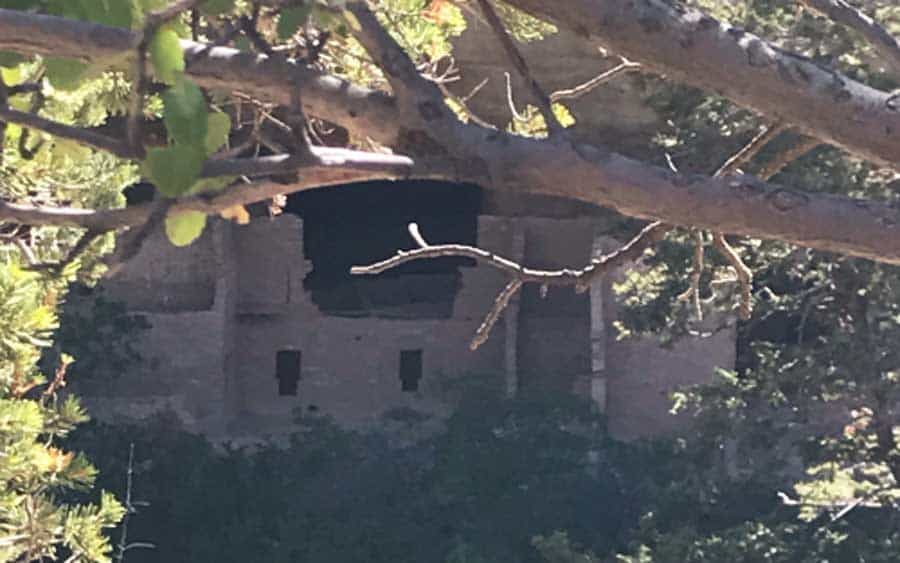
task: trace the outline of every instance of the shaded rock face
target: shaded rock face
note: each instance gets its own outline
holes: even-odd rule
[[[579,98],[563,102],[577,121],[572,132],[579,141],[613,146],[616,151],[631,156],[640,156],[648,151],[651,138],[664,125],[664,121],[648,104],[648,98],[660,88],[660,81],[633,74],[623,74]],[[512,119],[509,97],[520,112],[532,101],[529,89],[511,66],[499,42],[485,23],[475,16],[467,14],[468,26],[464,33],[453,40],[454,62],[459,69],[459,80],[447,85],[454,94],[467,100],[466,105],[479,117],[502,128]],[[571,89],[619,65],[620,59],[591,48],[569,31],[558,31],[539,40],[519,44],[520,50],[536,80],[546,93]],[[507,89],[507,73],[511,84]]]

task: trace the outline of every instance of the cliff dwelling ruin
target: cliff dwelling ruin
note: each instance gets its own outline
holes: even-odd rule
[[[365,428],[380,424],[384,414],[399,407],[438,419],[449,411],[445,383],[463,376],[494,378],[509,396],[531,391],[566,391],[588,397],[607,417],[610,434],[627,440],[662,433],[678,421],[670,415],[669,393],[678,386],[710,380],[714,368],[734,365],[734,332],[726,329],[707,339],[686,339],[666,350],[653,341],[617,339],[611,278],[579,295],[570,288],[551,288],[544,298],[538,288],[528,287],[509,306],[487,342],[473,353],[468,344],[506,278],[497,270],[457,258],[415,262],[378,276],[350,276],[349,266],[377,261],[411,246],[407,224],[416,221],[429,241],[473,244],[534,267],[551,268],[580,265],[620,243],[608,237],[610,218],[567,202],[516,197],[514,203],[475,187],[431,182],[384,182],[317,190],[291,195],[281,215],[255,217],[247,226],[217,219],[191,247],[174,248],[161,232],[153,234],[136,257],[94,292],[125,303],[129,311],[142,314],[152,327],[141,335],[139,349],[150,362],[95,389],[79,390],[99,419],[140,418],[162,411],[174,412],[185,427],[215,439],[275,435],[291,430],[299,412],[326,415],[348,428]]]

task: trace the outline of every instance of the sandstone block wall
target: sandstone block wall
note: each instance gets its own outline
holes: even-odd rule
[[[552,288],[545,298],[530,286],[516,298],[486,344],[473,353],[467,346],[506,278],[501,272],[485,266],[461,267],[461,285],[448,318],[339,317],[322,313],[302,284],[312,266],[303,253],[303,221],[290,213],[271,219],[257,219],[244,227],[217,220],[196,244],[183,250],[171,247],[160,232],[147,241],[139,255],[114,278],[104,283],[104,292],[146,315],[153,328],[142,336],[141,348],[150,361],[142,372],[130,374],[101,389],[87,390],[90,405],[99,417],[144,416],[159,410],[171,410],[189,429],[220,439],[277,435],[290,430],[298,412],[326,413],[347,427],[362,428],[383,423],[383,415],[394,409],[411,409],[438,419],[449,412],[447,384],[458,376],[474,374],[501,379],[510,394],[540,389],[569,390],[589,396],[608,416],[612,434],[627,439],[655,435],[683,422],[670,416],[668,394],[679,385],[707,381],[715,366],[732,367],[734,362],[734,333],[725,330],[710,339],[683,341],[668,351],[649,341],[616,341],[615,309],[608,284],[579,295],[569,288]],[[478,245],[537,268],[579,267],[600,250],[598,220],[589,218],[561,219],[483,216],[478,219]],[[299,352],[300,370],[295,394],[279,395],[278,352]],[[421,351],[422,377],[415,391],[403,390],[400,375],[401,352]]]

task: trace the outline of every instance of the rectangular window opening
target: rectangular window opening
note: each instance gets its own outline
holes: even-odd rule
[[[301,374],[301,352],[294,350],[282,350],[277,352],[276,359],[276,377],[278,381],[278,392],[279,396],[296,396],[298,393],[298,384]]]
[[[422,350],[407,350],[400,352],[400,370],[401,390],[404,392],[416,392],[419,388],[419,383],[422,377]]]

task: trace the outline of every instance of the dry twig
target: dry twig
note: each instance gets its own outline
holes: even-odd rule
[[[749,319],[752,314],[752,271],[743,261],[738,253],[730,244],[723,233],[715,232],[713,236],[713,244],[724,256],[735,270],[741,293],[739,312],[740,317],[745,320]],[[770,142],[788,128],[784,122],[778,122],[765,128],[740,150],[731,157],[715,172],[714,177],[721,177],[738,172],[740,168],[747,164]],[[695,290],[695,306],[698,312],[698,318],[702,318],[701,310],[699,306],[699,285]],[[699,274],[694,273],[696,279],[699,284]]]
[[[581,84],[569,89],[559,90],[550,94],[550,101],[555,102],[563,100],[576,99],[581,97],[589,93],[598,87],[609,82],[620,75],[640,70],[642,68],[640,64],[623,59],[622,63]]]
[[[509,59],[528,86],[547,125],[550,136],[559,135],[565,130],[552,109],[551,99],[543,90],[531,74],[526,62],[491,4],[489,0],[477,0],[487,22],[501,43]]]
[[[526,267],[512,260],[477,247],[451,244],[431,245],[422,235],[415,223],[409,224],[409,233],[419,248],[407,251],[400,251],[394,256],[383,261],[365,266],[351,267],[351,273],[357,275],[375,275],[411,261],[450,256],[471,258],[511,274],[512,279],[497,296],[491,309],[478,329],[470,346],[474,350],[486,342],[492,329],[512,298],[524,283],[539,283],[542,287],[551,285],[572,286],[579,292],[585,291],[596,280],[615,268],[638,259],[649,246],[661,239],[671,227],[657,222],[646,226],[637,236],[614,252],[592,260],[589,265],[581,269],[540,270]]]

